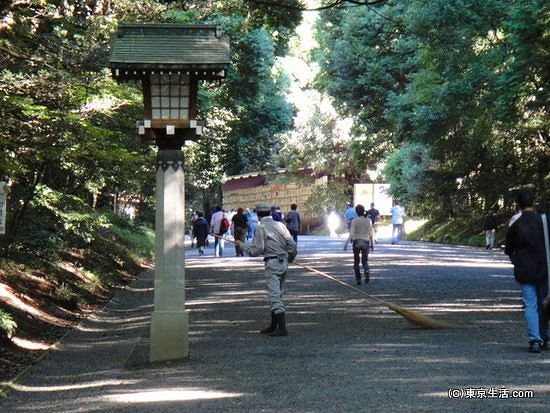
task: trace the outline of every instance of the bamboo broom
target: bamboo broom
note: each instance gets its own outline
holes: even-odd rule
[[[389,302],[367,293],[362,290],[335,278],[335,277],[311,267],[295,262],[293,264],[331,280],[336,282],[341,285],[352,289],[369,298],[377,301],[387,306],[391,310],[397,313],[413,324],[422,328],[429,329],[442,329],[457,328],[453,325],[448,323],[438,321],[412,310],[404,308],[393,303]],[[231,243],[236,244],[236,242],[230,239],[217,235],[211,234],[215,237],[222,239]]]

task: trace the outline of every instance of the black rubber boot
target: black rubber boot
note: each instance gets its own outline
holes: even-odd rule
[[[287,336],[288,334],[286,327],[285,313],[283,312],[275,315],[276,319],[277,328],[272,332],[267,334],[270,336]]]
[[[272,310],[271,315],[271,324],[267,327],[261,330],[260,333],[263,334],[268,334],[272,333],[276,330],[277,324],[276,316]]]

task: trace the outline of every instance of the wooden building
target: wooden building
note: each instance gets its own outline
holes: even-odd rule
[[[321,186],[327,185],[329,177],[315,175],[311,169],[303,169],[294,174],[284,171],[269,175],[264,172],[252,173],[228,177],[222,185],[223,203],[226,211],[240,207],[253,209],[258,202],[268,202],[280,208],[283,213],[290,211],[291,204],[296,203],[299,208],[303,221],[308,222],[319,217],[308,214],[304,207],[309,198]]]

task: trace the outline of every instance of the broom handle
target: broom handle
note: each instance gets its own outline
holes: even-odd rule
[[[341,285],[352,289],[368,297],[386,305],[391,308],[393,305],[379,298],[369,294],[351,285],[341,281],[334,277],[328,274],[311,267],[298,263],[294,262],[293,264],[306,269],[310,271],[318,274],[326,278],[336,282]],[[232,240],[218,235],[210,234],[217,238],[227,241],[231,243],[236,244],[236,242]]]
[[[237,244],[237,242],[235,241],[222,236],[213,234],[209,234],[211,235],[222,240],[235,244]]]
[[[379,298],[364,292],[358,288],[344,282],[328,274],[311,267],[298,263],[294,262],[294,264],[298,266],[306,269],[310,271],[318,274],[324,277],[336,282],[341,285],[352,289],[368,297],[384,304],[391,308],[393,305]]]

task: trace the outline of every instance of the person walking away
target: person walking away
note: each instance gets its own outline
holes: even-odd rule
[[[193,226],[193,234],[197,241],[197,246],[200,256],[204,255],[204,249],[209,232],[209,225],[202,212],[197,212],[197,217],[194,221]]]
[[[289,259],[291,263],[296,253],[296,244],[284,224],[274,220],[271,214],[271,205],[267,203],[260,203],[255,207],[260,221],[256,229],[256,234],[250,245],[245,245],[240,241],[234,241],[242,245],[247,256],[264,256],[266,283],[270,305],[271,317],[271,322],[269,326],[259,332],[271,336],[287,336],[287,332],[285,315],[286,311],[283,299],[283,288],[287,273]]]
[[[354,258],[354,269],[357,285],[361,285],[360,261],[364,271],[365,283],[368,283],[370,279],[370,273],[368,263],[369,246],[372,245],[374,232],[371,220],[365,216],[365,211],[363,205],[359,204],[354,208],[356,209],[357,217],[352,220],[349,236],[344,245],[344,250],[347,250],[348,244],[352,241]]]
[[[252,230],[251,226],[252,216],[252,212],[248,206],[245,210],[245,215],[247,219],[247,231],[246,240],[252,239]]]
[[[289,211],[287,215],[285,220],[287,224],[287,227],[295,242],[297,243],[298,239],[298,234],[301,229],[301,219],[300,214],[297,210],[297,204],[293,203],[291,206],[291,211]]]
[[[191,224],[190,235],[189,233],[191,240],[191,248],[195,247],[194,246],[194,234],[193,227],[194,229],[194,224],[198,217],[198,213],[199,211],[197,209],[191,219]]]
[[[497,223],[496,217],[493,210],[489,210],[487,214],[484,219],[483,226],[483,230],[485,234],[486,246],[486,250],[492,250],[494,246],[496,230],[498,226]]]
[[[237,214],[237,210],[234,208],[233,207],[230,211],[225,213],[225,216],[228,221],[230,225],[230,227],[226,233],[228,235],[234,236],[233,229],[232,225],[231,224],[233,221],[233,217]]]
[[[246,238],[248,223],[246,215],[245,216],[243,212],[243,208],[239,207],[236,214],[232,218],[231,226],[235,240],[238,240],[244,243]],[[235,248],[236,256],[244,256],[244,252],[243,248],[238,245],[240,244],[235,244]]]
[[[548,348],[548,315],[543,311],[542,304],[543,299],[548,293],[548,279],[543,226],[541,216],[534,208],[534,193],[527,189],[523,189],[518,192],[516,200],[518,206],[521,210],[521,216],[508,228],[505,245],[505,254],[509,256],[514,266],[514,276],[521,286],[524,303],[524,315],[526,320],[529,345],[528,349],[529,353],[540,353],[541,348]]]
[[[249,239],[253,239],[255,235],[257,224],[258,226],[258,217],[256,212],[254,208],[250,213],[248,218],[249,222],[249,232],[248,237]]]
[[[272,209],[271,215],[273,219],[274,220],[278,222],[283,222],[284,218],[279,206],[273,206]]]
[[[370,219],[373,226],[373,234],[374,232],[373,239],[374,243],[378,243],[377,235],[380,216],[380,214],[379,210],[375,208],[375,204],[371,202],[370,207],[370,209],[368,210],[366,214],[369,219]],[[371,245],[371,252],[373,249],[373,245]]]
[[[221,206],[216,206],[216,212],[211,216],[210,230],[213,235],[223,236],[227,231],[229,226],[227,223],[227,228],[223,228],[225,227],[224,223],[228,221],[224,211]],[[214,248],[216,258],[217,257],[223,257],[224,240],[217,237],[215,237]]]
[[[348,203],[348,207],[344,213],[344,217],[346,221],[346,223],[348,230],[350,229],[352,220],[356,217],[357,217],[356,211],[352,204],[353,203]]]
[[[404,225],[404,219],[406,215],[404,208],[400,205],[400,201],[396,200],[394,205],[391,209],[391,216],[393,228],[392,233],[392,244],[396,244],[400,242],[403,235]]]

